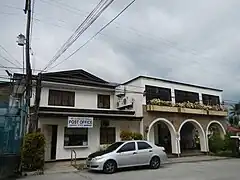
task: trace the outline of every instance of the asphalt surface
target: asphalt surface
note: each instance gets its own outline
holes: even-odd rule
[[[160,180],[158,179],[165,180],[230,180],[228,179],[235,180],[240,180],[240,159],[230,159],[226,160],[210,161],[205,162],[185,163],[164,165],[159,169],[153,170],[142,168],[122,170],[111,175],[108,175],[100,173],[84,171],[75,173],[59,173],[46,175],[36,176],[29,176],[22,179],[29,180],[87,180],[127,180],[131,179],[144,180]]]

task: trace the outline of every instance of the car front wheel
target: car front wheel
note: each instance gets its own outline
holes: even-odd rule
[[[111,174],[115,172],[117,168],[117,165],[115,161],[113,160],[109,160],[107,161],[106,161],[103,167],[103,172],[107,174]]]
[[[156,156],[155,156],[151,159],[150,164],[150,168],[153,169],[158,169],[160,166],[160,158]]]

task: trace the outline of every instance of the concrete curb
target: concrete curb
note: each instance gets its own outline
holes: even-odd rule
[[[235,159],[231,157],[220,157],[222,158],[217,158],[205,159],[191,160],[187,160],[183,161],[185,160],[181,161],[169,161],[163,164],[173,164],[188,163],[193,163],[200,162],[215,161],[224,160],[231,159]]]

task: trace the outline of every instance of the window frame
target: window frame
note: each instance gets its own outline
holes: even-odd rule
[[[100,127],[100,145],[107,144],[112,144],[116,142],[116,127]],[[114,129],[114,134],[113,132],[114,138],[113,136],[114,142],[106,143],[102,143],[101,140],[101,129],[105,129],[103,128],[108,129]],[[107,136],[108,136],[108,135],[107,134]]]
[[[158,98],[156,99],[160,99],[164,101],[172,101],[172,95],[171,88],[161,87],[157,86],[145,85],[145,89],[146,101],[148,103],[153,99]]]
[[[64,140],[63,144],[64,148],[65,148],[68,149],[66,148],[81,147],[88,147],[89,145],[89,136],[88,138],[89,132],[89,128],[69,128],[65,126],[64,129],[64,137],[63,142]],[[86,135],[85,133],[86,137],[86,141],[84,141],[88,143],[85,145],[83,145],[84,140],[82,140],[82,145],[66,145],[65,142],[66,134],[65,136],[66,132],[66,129],[73,129],[78,130],[82,129],[86,130]],[[74,132],[73,135],[75,136]],[[69,135],[68,136],[69,138]]]
[[[143,141],[139,141],[138,143],[137,141],[137,146],[138,150],[141,150],[139,151],[144,150],[148,150],[154,148],[148,143]],[[139,149],[139,143],[143,143],[148,145],[149,148]]]
[[[137,150],[136,147],[136,143],[134,142],[128,142],[124,144],[117,150],[117,153],[121,153],[128,152],[136,151]],[[121,150],[123,148],[125,148],[123,147],[129,144],[133,144],[132,143],[134,144],[134,150],[129,150],[125,151]]]
[[[200,98],[199,93],[195,92],[182,90],[176,89],[174,89],[175,102],[177,103],[181,103],[186,102],[188,101],[192,103],[199,102],[200,100]],[[191,97],[190,98],[194,97],[195,96],[197,97],[193,98],[197,100],[193,100],[187,98]]]
[[[110,109],[111,105],[111,96],[108,94],[97,94],[97,108],[104,109]],[[105,104],[106,99],[103,98],[106,98],[107,96],[108,100],[107,98],[108,104]],[[104,102],[101,102],[99,101],[101,100]],[[102,105],[100,104],[102,103]]]
[[[221,104],[220,101],[220,97],[216,95],[206,94],[202,93],[202,103],[205,105],[210,105],[211,106],[216,105],[220,105]],[[213,103],[213,100],[217,102],[215,103]],[[204,102],[207,101],[211,101],[207,103]]]
[[[75,107],[75,103],[76,93],[75,91],[66,91],[53,89],[49,89],[48,94],[48,105],[51,106],[60,106],[71,107]],[[70,97],[71,97],[72,100],[67,99],[71,102],[66,104],[65,103],[64,101],[68,98],[65,97]],[[56,103],[56,99],[55,98],[57,97],[61,100],[57,100],[61,103]],[[64,95],[64,93],[66,93],[65,96]],[[66,99],[62,98],[64,97],[66,98]]]

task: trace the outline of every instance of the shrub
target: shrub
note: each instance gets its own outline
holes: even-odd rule
[[[209,138],[209,148],[210,152],[216,153],[220,151],[224,150],[225,143],[223,138],[221,137],[219,133],[215,133],[212,135],[213,136]]]
[[[23,170],[27,171],[42,170],[44,166],[44,161],[45,143],[45,139],[44,135],[38,132],[34,133],[30,133],[25,135],[24,139],[24,143],[22,147],[22,157],[21,155],[22,161],[22,166]]]
[[[120,136],[121,140],[125,141],[130,140],[142,140],[143,139],[143,135],[141,133],[126,131],[121,131]]]
[[[121,131],[120,136],[121,140],[125,141],[128,140],[132,140],[132,132],[128,131]]]
[[[135,132],[133,133],[132,134],[132,139],[137,140],[142,140],[143,138],[142,134],[141,133],[137,133]]]

